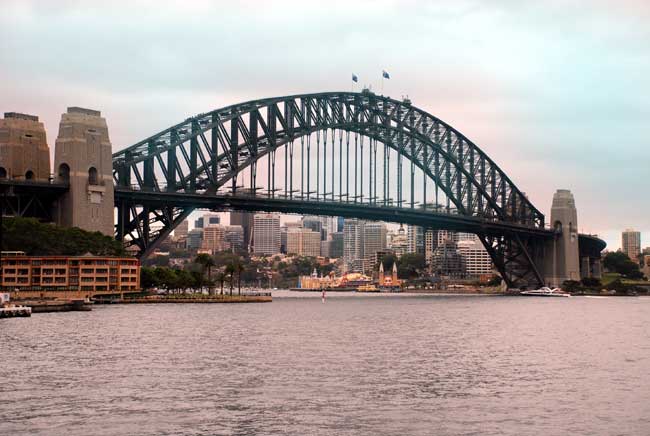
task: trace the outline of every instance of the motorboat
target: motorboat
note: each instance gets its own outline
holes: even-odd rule
[[[566,293],[560,288],[554,288],[552,289],[548,287],[541,287],[543,288],[533,290],[521,291],[518,295],[527,296],[552,297],[570,297],[570,294]]]

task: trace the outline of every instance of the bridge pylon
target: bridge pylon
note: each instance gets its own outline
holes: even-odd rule
[[[558,189],[553,197],[550,222],[554,231],[554,237],[546,242],[544,259],[545,263],[545,281],[548,285],[559,287],[565,280],[580,280],[580,256],[577,213],[574,197],[570,190]]]
[[[69,190],[59,201],[56,219],[58,224],[68,227],[77,227],[90,231],[98,231],[110,236],[114,236],[114,202],[111,148],[106,121],[98,111],[70,106],[62,116],[55,148],[55,172],[57,181],[61,183],[69,183]]]

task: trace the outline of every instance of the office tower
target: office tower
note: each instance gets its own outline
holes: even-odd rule
[[[254,234],[253,238],[254,242],[254,254],[271,255],[280,253],[280,216],[276,214],[264,213],[262,214],[255,214],[254,219],[253,228]]]
[[[174,236],[176,240],[186,239],[188,234],[188,226],[189,224],[187,218],[180,223],[178,225],[174,230]]]
[[[231,250],[236,251],[240,251],[245,249],[244,240],[244,234],[243,227],[239,225],[229,225],[224,227],[224,240],[229,246]]]
[[[250,212],[246,212],[232,211],[230,214],[230,224],[242,226],[243,230],[243,235],[244,247],[248,252],[253,245],[254,241],[253,239],[254,235],[254,213]]]
[[[287,229],[286,238],[287,238],[286,247],[287,254],[295,254],[303,256],[311,256],[315,257],[320,256],[321,242],[321,233],[307,228],[291,228]]]
[[[186,244],[187,249],[193,251],[197,250],[201,247],[203,236],[203,229],[199,228],[194,228],[188,232]]]
[[[489,254],[483,245],[476,236],[472,240],[466,239],[457,242],[457,249],[459,253],[463,258],[464,272],[466,277],[471,278],[477,278],[482,275],[492,273],[492,262]]]
[[[627,229],[622,232],[622,251],[627,254],[629,258],[635,262],[638,262],[638,257],[641,251],[641,233],[632,229]]]
[[[407,253],[419,253],[424,254],[424,230],[422,227],[409,225],[407,228]]]

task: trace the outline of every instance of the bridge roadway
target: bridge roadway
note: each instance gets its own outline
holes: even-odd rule
[[[298,198],[289,198],[285,196],[251,195],[242,194],[234,195],[211,195],[198,193],[172,192],[156,192],[115,187],[115,201],[116,205],[123,201],[132,202],[157,209],[168,206],[225,211],[234,210],[256,212],[274,212],[288,214],[338,216],[346,218],[357,218],[367,220],[390,222],[436,229],[498,236],[506,234],[525,233],[539,238],[552,239],[554,234],[552,230],[501,221],[484,219],[477,217],[451,213],[438,213],[430,209],[378,205],[366,202],[361,202]]]

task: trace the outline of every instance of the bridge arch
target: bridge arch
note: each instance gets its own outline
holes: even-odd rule
[[[496,164],[476,145],[452,127],[406,100],[400,101],[371,93],[331,92],[255,100],[229,106],[189,118],[113,155],[113,165],[118,211],[117,237],[135,246],[145,255],[195,208],[183,199],[201,202],[207,199],[214,202],[214,207],[230,198],[232,204],[242,195],[256,198],[294,202],[334,202],[350,206],[361,205],[386,211],[409,211],[421,213],[425,220],[430,215],[453,215],[477,222],[476,230],[493,257],[504,257],[503,232],[527,230],[532,233],[543,231],[544,217]],[[283,189],[276,189],[275,178],[276,157],[282,150],[285,168]],[[299,143],[301,170],[300,190],[292,183],[295,172],[293,158]],[[351,134],[354,139],[354,193],[350,188]],[[266,163],[267,190],[258,186],[258,168]],[[312,192],[313,174],[312,140],[316,141],[316,189]],[[378,166],[382,166],[381,192],[377,192]],[[498,231],[486,230],[486,225],[502,229]],[[347,166],[344,178],[342,166],[345,158]],[[239,185],[248,174],[248,185]],[[305,187],[304,168],[306,160],[307,180]],[[404,162],[410,167],[404,176]],[[416,188],[415,173],[420,174]],[[364,139],[370,142],[364,151]],[[416,193],[423,201],[415,201]]]

